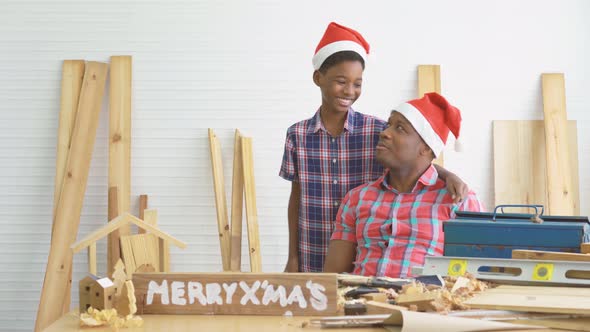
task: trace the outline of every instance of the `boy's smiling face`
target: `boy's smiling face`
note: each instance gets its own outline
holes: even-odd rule
[[[324,74],[317,70],[314,73],[313,78],[316,85],[321,88],[322,98],[322,111],[331,113],[334,112],[347,112],[350,107],[361,95],[362,83],[363,65],[358,61],[344,61],[330,67]]]

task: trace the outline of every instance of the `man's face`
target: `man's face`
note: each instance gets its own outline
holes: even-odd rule
[[[386,168],[396,169],[413,166],[417,161],[420,156],[422,151],[427,148],[425,143],[407,119],[400,113],[393,111],[388,120],[388,127],[380,133],[379,140],[376,149],[376,159]]]
[[[314,82],[320,87],[322,95],[322,110],[329,112],[347,112],[350,106],[360,97],[362,88],[362,79],[363,69],[362,64],[358,61],[344,61],[333,66],[328,69],[325,74],[318,71],[314,72]]]

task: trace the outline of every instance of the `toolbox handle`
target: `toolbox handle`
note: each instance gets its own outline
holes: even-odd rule
[[[494,210],[492,221],[496,222],[497,210],[500,209],[501,213],[504,214],[504,208],[510,208],[508,207],[519,208],[531,208],[535,209],[535,214],[531,217],[531,221],[535,223],[541,223],[544,221],[539,217],[543,215],[544,211],[544,206],[542,205],[530,204],[515,204],[513,205],[497,205]],[[539,207],[541,210],[541,212],[538,211]]]

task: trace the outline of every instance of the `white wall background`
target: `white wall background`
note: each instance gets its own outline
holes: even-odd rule
[[[565,72],[568,118],[578,121],[581,214],[590,215],[590,115],[588,103],[590,80],[590,1],[475,1],[465,0],[443,1],[357,1],[127,1],[2,1],[0,5],[0,233],[0,330],[30,330],[33,326],[49,248],[62,59],[108,60],[110,55],[133,55],[132,192],[133,211],[137,211],[137,196],[148,193],[151,207],[159,209],[161,227],[189,244],[185,251],[172,250],[172,268],[176,271],[217,271],[221,269],[206,128],[213,127],[221,138],[228,194],[231,189],[231,169],[234,128],[240,128],[245,135],[253,137],[258,211],[264,271],[281,271],[287,254],[287,203],[290,184],[278,177],[286,128],[294,122],[311,116],[320,104],[320,92],[312,83],[311,56],[327,24],[333,20],[361,30],[373,48],[365,75],[363,95],[354,108],[384,118],[392,107],[417,95],[416,70],[417,64],[441,64],[443,93],[464,112],[463,154],[448,152],[445,157],[447,167],[464,178],[490,208],[493,203],[492,119],[542,119],[541,72]],[[79,238],[107,222],[107,155],[108,111],[102,112],[79,231]],[[74,285],[86,271],[85,254],[75,256]],[[99,272],[105,273],[105,239],[99,243]],[[78,301],[74,286],[73,305]]]

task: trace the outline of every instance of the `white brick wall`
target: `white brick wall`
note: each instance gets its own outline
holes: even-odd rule
[[[590,1],[468,1],[370,1],[360,6],[358,1],[157,1],[3,1],[0,7],[0,266],[0,330],[32,330],[49,247],[62,59],[108,60],[110,55],[130,54],[134,57],[132,169],[132,204],[136,212],[138,194],[148,194],[151,206],[159,209],[161,227],[189,244],[185,251],[172,250],[172,269],[178,271],[219,271],[220,263],[206,128],[213,127],[221,140],[229,194],[234,130],[237,126],[253,139],[263,266],[265,271],[281,271],[287,254],[287,205],[289,184],[278,177],[286,128],[292,123],[312,115],[320,103],[320,93],[311,80],[311,55],[328,22],[333,20],[360,30],[371,44],[373,52],[365,73],[364,94],[355,106],[357,110],[384,117],[394,105],[416,96],[416,65],[433,63],[442,65],[442,92],[463,111],[465,153],[446,153],[446,167],[461,175],[479,194],[489,208],[493,205],[492,119],[542,119],[540,76],[541,72],[565,72],[568,118],[578,120],[581,212],[590,215],[590,115],[586,98],[590,80]],[[108,113],[103,109],[79,233],[81,237],[103,224],[106,218]],[[84,253],[75,256],[74,283],[82,277],[87,267]],[[105,272],[105,240],[99,243],[99,272]]]

